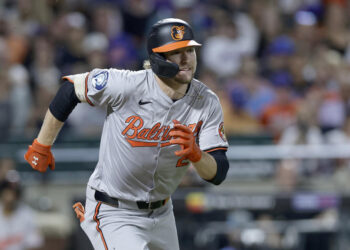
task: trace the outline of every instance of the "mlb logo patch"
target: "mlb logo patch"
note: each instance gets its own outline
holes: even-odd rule
[[[109,76],[108,71],[103,71],[97,74],[92,77],[92,83],[93,87],[97,90],[101,90],[102,89],[107,85],[108,77]]]

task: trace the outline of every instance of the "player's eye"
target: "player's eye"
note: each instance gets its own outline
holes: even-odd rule
[[[190,53],[193,53],[195,51],[194,47],[189,47],[186,51]]]

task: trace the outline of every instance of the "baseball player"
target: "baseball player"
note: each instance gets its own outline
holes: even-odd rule
[[[222,110],[217,96],[202,83],[194,78],[197,62],[195,47],[202,46],[195,41],[190,25],[181,19],[167,18],[154,24],[147,38],[147,46],[150,68],[138,71],[111,69],[95,69],[90,72],[64,77],[65,81],[51,103],[38,136],[25,154],[25,158],[34,169],[44,173],[49,165],[52,171],[55,167],[54,158],[50,149],[64,122],[77,103],[86,102],[93,106],[106,106],[106,115],[102,135],[98,163],[88,182],[85,209],[80,203],[73,205],[82,227],[96,249],[141,250],[179,249],[179,245],[173,212],[171,197],[191,164],[202,179],[217,185],[225,179],[229,164],[226,157],[227,143],[224,133]]]

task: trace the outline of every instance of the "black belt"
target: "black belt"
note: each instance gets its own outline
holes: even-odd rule
[[[98,201],[100,201],[112,206],[119,207],[119,200],[116,198],[111,197],[104,193],[96,190],[95,193],[95,199]],[[170,199],[168,198],[166,199],[153,202],[136,201],[136,204],[139,209],[156,209],[166,204],[166,202]]]

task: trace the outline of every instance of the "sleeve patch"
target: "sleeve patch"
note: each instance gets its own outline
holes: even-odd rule
[[[96,90],[100,90],[104,88],[107,84],[108,80],[108,75],[109,77],[108,71],[103,71],[93,76],[91,82],[92,80],[92,85]]]
[[[224,123],[222,122],[221,121],[218,131],[221,138],[224,142],[227,142],[227,140],[224,129]]]

